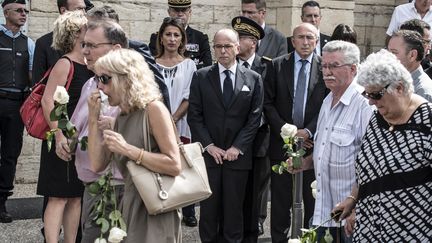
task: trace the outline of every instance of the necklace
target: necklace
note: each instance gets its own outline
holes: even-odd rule
[[[396,121],[398,122],[393,123],[391,123],[387,121],[388,125],[389,125],[389,129],[387,129],[391,132],[395,131],[394,130],[394,126],[397,125],[398,125],[399,122],[398,121],[400,120],[399,118],[399,120]],[[405,109],[401,116],[401,118],[402,120],[403,119],[405,114],[409,108],[411,104],[412,100],[412,98],[410,98],[410,101],[408,105]]]

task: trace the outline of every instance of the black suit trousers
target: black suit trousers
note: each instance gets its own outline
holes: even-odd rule
[[[293,200],[292,196],[293,182],[293,176],[286,172],[281,175],[272,172],[271,175],[271,235],[273,243],[287,242],[289,238],[288,231],[291,225],[291,209]],[[308,170],[303,172],[303,197],[304,209],[303,228],[309,228],[309,221],[313,214],[315,201],[312,195],[310,184],[315,178],[313,170]],[[278,164],[281,162],[279,161],[272,161],[271,165]]]
[[[222,165],[217,167],[208,167],[207,172],[210,186],[213,194],[207,199],[200,203],[200,213],[199,232],[202,243],[210,242],[215,243],[223,242],[236,243],[240,243],[243,238],[243,206],[249,170],[236,170],[227,168]],[[224,161],[224,163],[235,163],[235,161],[231,162]]]

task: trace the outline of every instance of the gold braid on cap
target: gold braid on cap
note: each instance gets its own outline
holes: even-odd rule
[[[238,31],[244,31],[251,34],[258,39],[260,39],[260,32],[255,28],[250,25],[243,23],[238,23],[238,22],[234,25],[234,29]]]
[[[191,0],[168,0],[168,4],[176,6],[181,5],[188,5],[188,4],[190,5],[191,4]]]

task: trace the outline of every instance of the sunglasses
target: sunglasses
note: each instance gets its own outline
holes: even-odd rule
[[[29,10],[28,10],[24,8],[18,8],[14,9],[8,9],[6,10],[11,10],[18,13],[22,14],[24,14],[22,13],[29,14]]]
[[[391,84],[387,84],[384,88],[377,92],[373,92],[369,93],[365,91],[361,94],[365,97],[369,99],[378,100],[380,100],[383,96],[387,90],[387,89],[390,85]]]
[[[105,74],[100,75],[102,76],[95,75],[94,78],[98,81],[105,85],[107,85],[112,78],[112,77]]]

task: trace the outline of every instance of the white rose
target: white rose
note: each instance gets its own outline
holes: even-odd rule
[[[301,240],[299,239],[290,239],[289,238],[288,243],[301,243]]]
[[[107,243],[107,241],[103,238],[97,238],[94,243]]]
[[[310,185],[311,188],[313,189],[317,189],[317,182],[315,179]]]
[[[288,138],[294,137],[297,133],[297,127],[294,125],[293,125],[286,123],[286,124],[282,126],[280,135],[284,141]]]
[[[60,104],[67,104],[69,101],[69,96],[65,87],[61,86],[57,86],[53,97],[54,101],[55,101]]]
[[[312,189],[312,195],[314,198],[315,199],[316,199],[317,191],[317,189]]]
[[[122,241],[125,236],[126,238],[127,234],[127,233],[121,229],[116,227],[113,227],[110,231],[108,239],[109,242],[114,243],[118,243]]]

